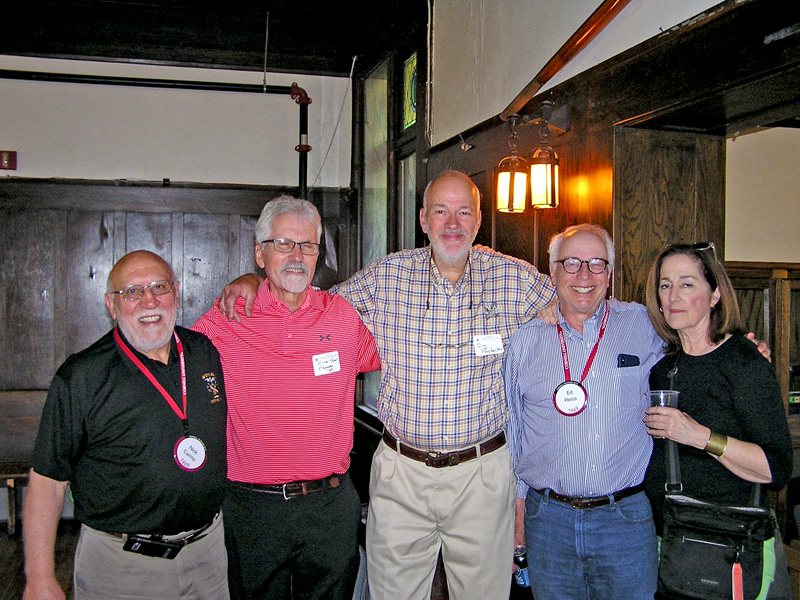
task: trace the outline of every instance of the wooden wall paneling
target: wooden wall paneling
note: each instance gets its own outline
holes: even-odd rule
[[[68,356],[87,347],[107,332],[112,324],[104,300],[107,278],[113,265],[113,247],[114,217],[113,213],[89,211],[69,211],[67,215],[67,233],[66,244],[67,252],[66,305],[66,352]]]
[[[184,240],[184,214],[176,212],[172,214],[171,224],[172,228],[171,238],[172,242],[171,249],[172,249],[171,264],[174,273],[179,282],[179,303],[176,320],[176,324],[189,327],[195,322],[187,323],[184,319],[184,281],[185,265]]]
[[[114,233],[113,238],[113,257],[112,259],[114,264],[127,253],[127,212],[118,210],[113,212]]]
[[[230,274],[232,279],[242,274],[253,272],[258,269],[254,259],[255,239],[255,228],[258,218],[257,216],[247,215],[241,215],[239,219],[240,236],[239,234],[238,262]]]
[[[160,213],[128,212],[125,216],[125,229],[124,233],[125,247],[125,254],[137,250],[147,250],[155,253],[171,264],[173,259],[173,235],[172,224],[173,218],[180,218],[180,214]]]
[[[773,281],[771,289],[773,296],[773,308],[771,316],[775,337],[771,346],[773,354],[772,358],[778,382],[782,392],[784,402],[788,413],[788,403],[790,376],[790,350],[791,328],[790,318],[791,314],[791,283],[788,277],[788,271],[783,269],[774,269],[772,273]]]
[[[791,314],[790,318],[791,326],[790,349],[790,360],[792,365],[800,366],[800,282],[792,282],[791,299]],[[800,382],[799,380],[793,389],[800,390]],[[796,374],[800,378],[800,369],[798,369]]]
[[[770,331],[768,327],[769,317],[769,281],[764,281],[762,285],[749,287],[752,283],[742,284],[732,279],[736,292],[736,296],[739,304],[742,321],[747,331],[755,333],[757,339],[762,340],[771,345]]]
[[[696,189],[695,202],[695,216],[697,224],[696,235],[693,241],[714,241],[717,259],[724,262],[725,254],[726,175],[726,140],[724,136],[694,135],[696,155],[698,159],[695,165],[696,169],[694,183]]]
[[[239,215],[231,214],[229,217],[229,234],[227,260],[228,258],[227,270],[228,282],[239,275],[239,266],[241,262],[241,223]],[[217,296],[221,294],[221,289],[217,292]]]
[[[724,138],[617,127],[614,134],[614,233],[618,267],[615,276],[615,293],[620,299],[643,302],[646,277],[654,258],[668,243],[714,240],[721,248],[724,239],[724,203],[718,199],[724,198],[724,175],[708,181],[700,180],[707,172],[720,164],[717,154],[721,154],[724,165]]]
[[[69,270],[70,263],[67,248],[68,229],[67,224],[66,211],[59,211],[59,217],[52,229],[54,246],[57,248],[56,265],[54,276],[53,289],[54,302],[53,307],[53,353],[50,371],[53,375],[57,369],[67,359],[67,301]]]
[[[266,198],[271,198],[284,193],[293,193],[295,188],[272,186],[221,185],[205,184],[182,184],[174,183],[169,187],[163,187],[160,183],[148,182],[133,183],[122,180],[110,181],[82,180],[48,180],[21,178],[0,179],[0,207],[29,208],[35,206],[68,210],[88,210],[176,213],[249,214],[259,214]]]
[[[0,376],[0,390],[47,388],[53,371],[54,343],[54,283],[59,249],[56,245],[58,240],[49,235],[63,218],[63,212],[48,210],[11,210],[0,211],[0,233],[5,241],[5,248],[0,257],[0,277],[3,315],[0,321],[0,362],[3,366]]]
[[[228,260],[230,219],[229,215],[195,214],[184,214],[183,219],[184,228],[183,237],[183,250],[184,260],[182,281],[183,313],[183,325],[189,327],[207,310],[212,306],[214,301],[220,294],[225,284],[230,281]]]

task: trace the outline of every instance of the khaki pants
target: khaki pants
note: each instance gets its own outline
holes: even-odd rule
[[[457,466],[433,468],[403,456],[381,442],[373,458],[370,486],[370,505],[366,541],[368,581],[371,600],[429,600],[438,553],[441,547],[451,600],[480,600],[508,598],[512,574],[515,486],[507,446]]]
[[[207,535],[185,546],[174,559],[149,557],[122,550],[124,540],[84,525],[82,526],[75,556],[74,581],[74,600],[225,600],[229,598],[227,579],[227,560],[225,551],[222,518],[218,516]]]

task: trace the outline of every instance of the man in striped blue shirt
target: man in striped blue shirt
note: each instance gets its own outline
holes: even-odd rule
[[[600,227],[584,224],[570,227],[550,240],[550,270],[559,300],[558,323],[552,326],[538,319],[521,326],[510,340],[503,370],[510,416],[507,435],[517,480],[517,544],[527,540],[530,579],[536,600],[603,599],[653,599],[657,578],[657,545],[650,506],[641,485],[653,446],[642,419],[649,405],[646,396],[649,370],[662,356],[662,342],[649,322],[645,306],[606,298],[614,261],[613,243],[608,233]]]

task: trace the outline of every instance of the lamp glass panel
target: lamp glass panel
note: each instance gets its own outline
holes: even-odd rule
[[[556,208],[558,205],[558,165],[546,164],[535,164],[531,165],[531,203],[534,208]]]
[[[497,192],[497,210],[501,212],[524,212],[527,193],[528,178],[526,173],[518,171],[514,173],[513,189],[513,197],[509,203],[509,194],[511,173],[508,171],[502,171],[498,173]]]

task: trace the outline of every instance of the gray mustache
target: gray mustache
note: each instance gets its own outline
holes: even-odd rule
[[[297,273],[298,270],[307,275],[309,271],[307,264],[300,262],[287,262],[280,266],[279,272],[283,272],[288,270],[291,268],[293,273]]]

